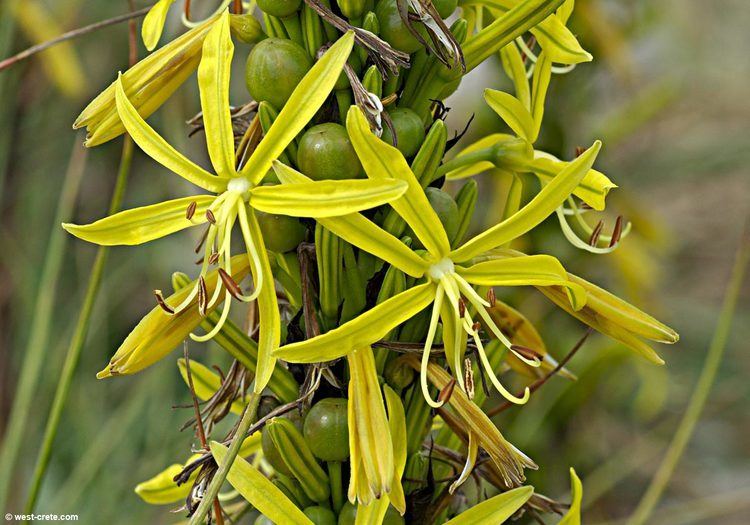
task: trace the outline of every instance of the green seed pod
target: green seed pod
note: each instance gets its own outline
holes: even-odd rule
[[[255,214],[267,249],[279,253],[284,253],[295,249],[304,239],[306,231],[305,227],[297,218],[283,215],[277,215],[256,211]]]
[[[413,53],[422,47],[420,43],[412,34],[404,24],[400,16],[396,0],[380,0],[375,9],[375,13],[378,19],[380,32],[379,36],[395,48],[406,53]],[[415,28],[419,25],[415,23]]]
[[[316,457],[324,461],[345,461],[349,456],[347,400],[342,398],[327,398],[319,401],[311,408],[306,417],[303,428],[304,437],[311,450]]]
[[[252,44],[259,42],[264,39],[266,35],[257,19],[250,14],[234,15],[230,15],[230,27],[232,35],[239,40],[245,43]]]
[[[333,327],[338,319],[339,309],[341,302],[340,278],[343,267],[342,258],[342,240],[330,231],[323,227],[320,223],[316,223],[315,236],[315,245],[319,284],[319,304],[325,328]]]
[[[416,154],[425,138],[425,130],[421,119],[415,112],[407,108],[398,108],[388,112],[397,136],[397,147],[406,158],[411,158]],[[393,143],[391,131],[386,125],[384,127],[382,139],[389,144]]]
[[[521,172],[525,170],[533,159],[533,146],[527,141],[520,138],[510,138],[510,139],[500,142],[494,146],[493,157],[493,162],[496,167],[516,172]]]
[[[332,510],[321,506],[312,506],[304,509],[303,513],[312,521],[314,525],[336,525],[337,521],[336,517]]]
[[[299,508],[303,508],[313,504],[312,500],[307,496],[298,481],[286,475],[277,472],[272,482]]]
[[[369,10],[362,20],[361,27],[375,35],[379,35],[379,23],[375,13]],[[354,51],[359,57],[361,62],[365,64],[368,58],[368,54],[365,48],[361,46],[356,46]]]
[[[459,245],[467,233],[474,211],[478,195],[478,186],[476,181],[472,179],[462,186],[456,196],[456,202],[458,209],[459,220],[455,236],[451,240],[451,246],[455,247]]]
[[[262,431],[261,440],[261,446],[264,457],[273,468],[279,473],[289,476],[291,472],[281,457],[276,447],[266,426]]]
[[[342,14],[350,20],[354,19],[358,19],[364,14],[366,6],[366,0],[337,0],[337,3]]]
[[[257,0],[257,6],[264,12],[275,17],[284,18],[291,16],[299,10],[302,4],[302,0]]]
[[[457,8],[458,0],[432,0],[432,3],[435,8],[440,16],[440,17],[444,19],[449,17]]]
[[[276,38],[269,38],[262,41],[254,47],[247,60],[246,75],[246,82],[249,93],[257,101],[267,101],[275,108],[282,108],[300,81],[312,66],[312,60],[305,49],[292,41]]]
[[[367,91],[374,94],[380,98],[382,95],[383,80],[382,75],[376,66],[373,65],[368,68],[363,77],[362,84]]]
[[[274,38],[289,39],[289,37],[282,21],[280,18],[276,17],[263,13],[264,26],[269,37]]]
[[[346,130],[342,125],[335,123],[327,123],[314,126],[307,131],[300,140],[297,158],[297,165],[301,172],[314,180],[333,179],[344,179],[360,177],[363,171],[361,164],[351,143]]]
[[[313,455],[302,434],[292,422],[286,419],[274,418],[265,426],[280,456],[292,474],[299,482],[308,497],[317,502],[324,502],[329,498],[330,489],[328,476],[318,463]]]

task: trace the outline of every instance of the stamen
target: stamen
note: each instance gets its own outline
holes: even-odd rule
[[[427,377],[427,369],[429,362],[430,353],[436,332],[439,318],[439,313],[442,306],[443,298],[443,288],[442,284],[438,284],[432,311],[430,323],[423,350],[420,371],[420,382],[423,395],[428,405],[434,408],[438,408],[442,406],[444,402],[438,401],[433,401],[429,393]]]
[[[195,213],[197,206],[197,201],[191,201],[186,210],[186,219],[190,221],[193,217]]]
[[[201,316],[206,316],[207,296],[207,290],[205,280],[203,276],[199,276],[198,306],[199,312]]]
[[[461,297],[459,297],[458,304],[458,309],[459,317],[463,318],[465,316],[466,310],[466,305],[464,299]]]
[[[472,325],[472,331],[477,332],[481,329],[481,323],[478,321]]]
[[[226,289],[234,298],[239,300],[243,295],[242,291],[239,285],[234,280],[222,267],[217,270]]]
[[[527,347],[520,345],[514,344],[510,346],[510,350],[517,354],[520,354],[529,359],[542,360],[545,356],[537,351]]]
[[[622,228],[623,218],[622,216],[618,216],[615,224],[609,245],[610,248],[614,247],[620,240],[622,233]]]
[[[604,220],[600,220],[597,224],[592,233],[589,240],[589,245],[593,247],[596,246],[604,226]]]
[[[494,307],[496,304],[496,295],[494,289],[495,288],[490,288],[487,293],[487,303],[488,301],[490,307]]]
[[[216,223],[216,218],[212,210],[208,209],[205,213],[205,214],[207,221],[213,225],[217,224]]]
[[[473,369],[471,359],[466,356],[464,364],[465,370],[464,389],[469,399],[472,400],[474,399],[475,391]]]
[[[576,157],[580,157],[586,150],[587,149],[581,146],[576,146],[575,149],[575,155]]]
[[[205,342],[213,338],[221,329],[227,320],[231,304],[229,291],[225,293],[225,299],[221,315],[219,320],[212,330],[205,334],[199,336],[192,333],[190,335],[191,339],[198,342]]]
[[[516,404],[523,404],[527,402],[530,396],[530,389],[526,386],[523,397],[520,398],[515,396],[506,389],[500,382],[495,374],[487,357],[482,342],[477,333],[473,334],[474,341],[477,347],[479,357],[483,367],[495,387],[507,400]]]
[[[456,384],[456,380],[453,376],[448,384],[441,390],[438,396],[438,402],[442,405],[449,401],[453,393]]]
[[[205,242],[210,229],[211,229],[211,225],[209,227],[205,229],[198,242],[194,250],[195,254],[199,253]]]
[[[154,294],[158,305],[169,315],[175,315],[175,310],[168,305],[163,297],[161,290],[154,290]]]
[[[211,265],[215,265],[218,261],[219,260],[219,256],[218,252],[214,252],[209,256],[208,261],[208,263]]]

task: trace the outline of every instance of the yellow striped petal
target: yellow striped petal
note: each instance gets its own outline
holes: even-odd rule
[[[529,85],[526,73],[526,68],[520,53],[515,44],[509,44],[501,49],[500,54],[504,71],[514,84],[516,98],[529,110],[531,107],[531,98]]]
[[[162,34],[168,11],[174,0],[159,0],[149,11],[144,18],[141,30],[142,39],[147,50],[152,52],[156,47]]]
[[[534,136],[536,141],[541,126],[544,113],[544,106],[551,77],[551,72],[552,62],[544,51],[538,57],[536,65],[534,69],[532,80],[531,107],[531,112],[534,128]]]
[[[348,112],[346,123],[351,142],[369,178],[374,179],[396,179],[406,181],[408,187],[403,197],[391,203],[396,212],[406,221],[429,252],[438,259],[446,255],[450,249],[449,241],[441,222],[429,203],[423,189],[411,170],[410,166],[399,150],[381,140],[373,134],[363,113],[358,107],[352,106]]]
[[[581,181],[573,193],[587,204],[597,211],[605,210],[606,198],[610,190],[618,187],[606,175],[594,169],[590,169]],[[550,154],[540,151],[535,150],[534,154],[535,158],[533,162],[529,165],[529,170],[538,176],[545,183],[549,181],[563,170],[569,163],[558,159]]]
[[[318,222],[333,233],[355,246],[376,256],[391,264],[414,278],[423,276],[428,267],[428,263],[398,239],[359,213],[355,213],[333,218],[318,218]],[[308,177],[285,165],[277,162],[274,166],[275,171],[281,181],[285,184],[294,184],[311,181]]]
[[[404,515],[406,511],[406,504],[404,491],[401,480],[406,465],[407,457],[407,431],[405,415],[405,411],[400,397],[387,385],[383,386],[388,412],[388,421],[393,449],[393,463],[394,470],[391,485],[391,491],[388,496],[391,502],[401,515]]]
[[[558,523],[558,525],[581,525],[581,507],[583,492],[582,484],[574,469],[571,466],[570,471],[571,487],[572,501],[569,509]]]
[[[449,521],[444,525],[497,525],[502,523],[518,511],[529,499],[535,490],[530,486],[523,486],[498,495],[488,499],[474,506]]]
[[[297,184],[255,187],[251,192],[251,205],[255,208],[268,213],[305,217],[323,218],[345,215],[376,207],[399,198],[406,189],[406,182],[394,180],[372,180],[353,179],[349,180],[332,180],[314,181]]]
[[[310,363],[328,361],[339,358],[358,348],[366,347],[381,339],[394,328],[417,314],[434,300],[435,287],[434,283],[426,283],[409,289],[383,302],[350,321],[326,333],[307,340],[283,346],[275,352],[276,356],[290,362],[303,363]]]
[[[152,128],[144,120],[130,102],[124,91],[122,81],[122,74],[116,82],[116,104],[118,114],[128,132],[139,147],[155,160],[178,175],[208,191],[219,193],[226,189],[228,178],[224,177],[215,177],[188,159],[176,150]]]
[[[312,521],[284,495],[285,494],[261,473],[241,457],[236,457],[227,476],[227,481],[256,509],[275,523],[283,523],[293,525],[313,525]],[[210,444],[211,452],[219,465],[224,461],[228,448],[213,440]]]
[[[213,195],[202,195],[171,200],[152,205],[126,210],[104,218],[87,225],[77,225],[65,222],[62,227],[71,234],[83,240],[104,246],[121,245],[137,245],[166,236],[186,228],[206,222],[205,212],[215,199]],[[196,209],[192,220],[186,219],[186,210],[192,203],[196,203]]]
[[[197,71],[203,121],[209,157],[217,174],[229,177],[236,174],[235,165],[234,138],[231,119],[229,100],[229,91],[232,60],[234,49],[230,34],[229,14],[226,10],[213,25],[203,44],[201,61]]]
[[[350,54],[354,41],[354,32],[348,32],[332,45],[303,78],[299,83],[274,122],[241,171],[242,175],[250,178],[253,183],[258,183],[272,166],[272,164],[317,112],[331,92]]]
[[[532,143],[536,140],[538,131],[535,128],[534,119],[528,109],[518,99],[507,93],[501,91],[489,89],[485,89],[484,96],[486,102],[506,123],[518,136]]]
[[[590,148],[575,160],[570,163],[527,204],[517,212],[497,225],[478,235],[451,253],[451,257],[456,263],[468,260],[495,247],[503,245],[523,235],[538,225],[559,207],[575,189],[586,174],[591,168],[601,147],[601,142],[596,141]]]

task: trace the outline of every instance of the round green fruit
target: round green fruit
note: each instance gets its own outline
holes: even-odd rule
[[[379,36],[395,48],[406,53],[412,53],[420,49],[421,45],[420,43],[404,24],[400,16],[396,0],[380,0],[374,10],[378,20],[380,31]],[[419,27],[419,24],[414,24],[414,27]]]
[[[442,19],[448,18],[456,9],[457,7],[458,0],[432,0],[433,5]]]
[[[425,138],[425,132],[423,124],[420,118],[413,110],[406,108],[398,108],[389,112],[390,117],[397,137],[397,147],[405,157],[410,158],[416,154]],[[391,131],[388,126],[384,126],[384,130],[381,139],[390,144],[393,143]]]
[[[257,0],[257,5],[259,9],[268,14],[276,17],[283,18],[289,17],[295,13],[300,9],[303,0]]]
[[[259,515],[256,519],[255,518],[254,525],[275,525],[273,521],[267,517],[263,515]]]
[[[246,82],[249,93],[257,102],[268,101],[276,110],[281,110],[300,81],[312,66],[312,60],[306,50],[291,40],[276,38],[267,38],[256,45],[248,57],[246,68]]]
[[[347,179],[359,177],[362,172],[362,167],[350,140],[346,130],[342,125],[335,123],[327,123],[314,126],[304,133],[299,143],[297,158],[297,165],[301,172],[314,180],[335,179]]]
[[[349,455],[348,426],[347,400],[342,398],[327,398],[318,402],[311,408],[306,417],[303,428],[305,440],[316,457],[324,461],[345,461]]]
[[[314,525],[337,525],[337,520],[335,514],[330,509],[320,506],[312,506],[304,509],[303,511],[306,516],[312,521]]]
[[[277,215],[256,211],[255,213],[261,231],[263,236],[265,247],[270,250],[279,253],[284,253],[296,249],[299,244],[304,240],[305,232],[305,227],[297,218],[283,215]]]

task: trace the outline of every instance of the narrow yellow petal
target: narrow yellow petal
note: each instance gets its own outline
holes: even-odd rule
[[[570,508],[558,523],[558,525],[581,525],[581,507],[583,492],[582,484],[574,469],[571,466],[570,470],[571,488],[572,499]]]
[[[527,502],[535,490],[530,486],[523,486],[498,495],[488,499],[474,506],[449,521],[444,525],[494,525],[501,524],[510,517]]]
[[[538,131],[535,128],[534,119],[528,109],[518,99],[507,93],[498,90],[486,89],[484,93],[484,98],[487,103],[506,123],[518,136],[532,143],[536,140]]]
[[[138,146],[147,154],[164,166],[185,179],[208,191],[219,193],[226,189],[228,178],[224,177],[217,177],[210,174],[178,152],[147,124],[130,102],[124,91],[122,83],[122,75],[120,75],[116,83],[116,104],[118,113],[126,129]]]
[[[234,49],[230,34],[229,11],[225,11],[214,24],[203,44],[202,56],[198,71],[198,80],[203,121],[209,157],[217,174],[228,177],[235,174],[235,162],[234,141],[229,102],[229,91],[232,60]]]
[[[327,361],[339,358],[358,348],[366,347],[381,339],[395,327],[414,316],[433,301],[436,286],[432,283],[425,283],[409,289],[383,302],[350,321],[326,333],[307,340],[283,346],[275,352],[276,356],[290,362],[307,363]]]
[[[156,204],[123,211],[86,225],[77,225],[69,223],[63,223],[63,228],[73,235],[81,239],[104,246],[121,245],[138,245],[176,232],[186,228],[206,222],[205,212],[216,198],[211,195],[202,195],[171,200]],[[196,206],[192,220],[186,219],[186,211],[193,202]]]
[[[141,33],[144,44],[148,51],[153,51],[156,47],[161,37],[168,12],[170,7],[174,2],[174,0],[159,0],[149,11],[145,17],[142,24]]]
[[[381,140],[373,134],[363,113],[358,107],[352,106],[348,112],[346,121],[348,134],[369,179],[396,179],[405,181],[409,186],[403,197],[390,203],[397,213],[407,222],[425,247],[436,258],[441,258],[447,254],[450,249],[448,238],[444,228],[437,215],[430,205],[424,191],[411,170],[409,165],[399,150]]]
[[[354,179],[350,180],[335,180],[314,181],[297,184],[255,187],[251,192],[251,206],[267,213],[281,214],[302,217],[324,218],[345,215],[376,207],[399,198],[406,189],[406,182],[394,180],[369,180]]]
[[[516,238],[526,233],[535,227],[555,211],[575,189],[586,174],[591,168],[601,147],[601,142],[596,141],[588,150],[568,165],[527,204],[517,212],[497,225],[478,235],[451,253],[451,258],[456,262],[466,261],[493,248],[503,245]]]
[[[261,513],[276,523],[287,523],[291,525],[312,525],[313,523],[307,516],[286,497],[282,491],[243,458],[236,457],[227,476],[227,481],[254,507]],[[228,448],[213,440],[210,444],[211,452],[219,465],[224,461]]]

